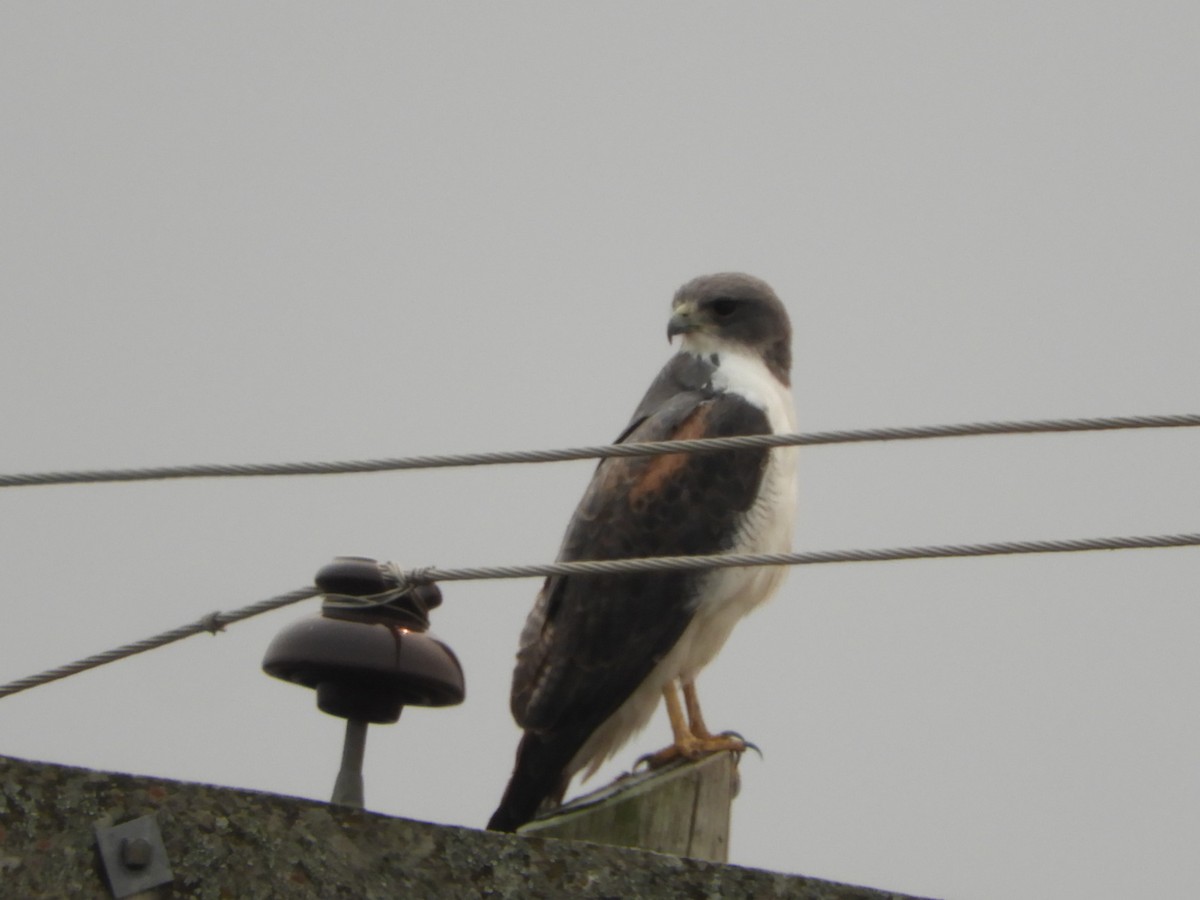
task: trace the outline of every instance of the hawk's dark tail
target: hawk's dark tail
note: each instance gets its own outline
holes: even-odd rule
[[[527,732],[518,745],[514,771],[500,803],[488,823],[488,830],[511,832],[532,819],[546,801],[560,803],[570,779],[566,769],[578,747],[572,742],[545,739],[535,733]]]

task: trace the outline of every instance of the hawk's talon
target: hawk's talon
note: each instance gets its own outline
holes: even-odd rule
[[[684,752],[676,745],[671,745],[658,751],[644,754],[635,761],[631,771],[635,774],[643,764],[647,771],[653,771],[669,764],[685,756]]]
[[[663,767],[680,759],[695,761],[718,752],[732,752],[739,757],[748,749],[752,749],[762,757],[762,751],[755,745],[746,741],[735,732],[724,732],[718,735],[701,737],[689,735],[682,741],[678,741],[656,752],[645,754],[637,759],[631,770],[636,773],[643,764],[649,772]]]
[[[758,745],[745,739],[743,735],[735,731],[730,730],[722,732],[716,737],[724,737],[736,739],[743,744],[743,749],[739,752],[739,756],[746,750],[752,750],[759,756],[760,760],[765,758],[762,750]]]

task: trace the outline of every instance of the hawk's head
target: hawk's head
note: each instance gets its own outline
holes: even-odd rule
[[[699,355],[729,351],[752,352],[760,357],[781,382],[787,384],[791,361],[791,327],[786,309],[768,284],[752,276],[740,273],[721,273],[697,277],[682,286],[675,295],[667,333],[669,339],[682,334],[682,350]]]

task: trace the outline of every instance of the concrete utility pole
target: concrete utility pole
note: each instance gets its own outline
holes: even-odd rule
[[[689,900],[698,896],[773,898],[785,900],[913,900],[898,894],[815,879],[576,841],[548,840],[394,818],[338,805],[261,793],[0,758],[0,897],[62,897],[110,900],[116,895],[97,856],[96,824],[112,827],[146,817],[157,823],[161,852],[166,881],[152,890],[164,897],[231,897],[484,898],[491,900],[538,900],[567,897],[585,900],[616,897],[652,897],[663,900]],[[136,836],[119,853],[126,868],[141,866]]]

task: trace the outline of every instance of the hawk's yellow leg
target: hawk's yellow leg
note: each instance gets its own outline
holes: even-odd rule
[[[663,687],[663,695],[674,738],[673,744],[657,752],[642,757],[639,761],[652,769],[657,768],[679,759],[695,760],[710,754],[723,751],[743,752],[747,747],[746,742],[733,734],[711,735],[702,717],[694,684],[686,683],[681,684],[686,706],[686,717],[673,681]]]

